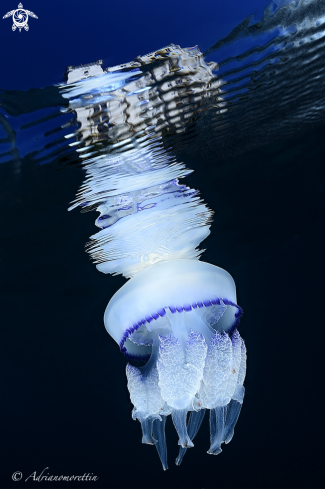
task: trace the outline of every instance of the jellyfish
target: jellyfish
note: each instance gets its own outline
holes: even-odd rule
[[[179,437],[180,453],[176,463],[180,464],[187,448],[193,447],[196,426],[201,423],[206,409],[210,409],[210,445],[209,454],[220,454],[222,442],[228,443],[232,438],[245,393],[243,385],[246,369],[246,348],[237,328],[242,311],[236,302],[236,292],[234,280],[225,270],[210,264],[196,260],[179,259],[159,262],[145,269],[129,280],[110,300],[104,315],[105,328],[118,344],[125,357],[148,362],[140,368],[128,364],[126,370],[129,391],[133,406],[132,417],[141,422],[143,443],[156,445],[164,469],[167,469],[167,454],[164,427],[167,415],[171,416]],[[188,411],[192,416],[187,424]]]
[[[194,446],[193,441],[201,425],[206,410],[210,410],[210,447],[207,453],[216,455],[222,452],[221,445],[231,441],[243,401],[246,366],[246,347],[238,331],[242,310],[237,303],[235,283],[230,274],[221,268],[200,260],[202,252],[198,245],[210,234],[212,212],[199,196],[198,191],[180,183],[191,171],[175,158],[172,148],[166,147],[164,134],[182,134],[204,109],[206,99],[213,98],[225,111],[220,89],[222,82],[215,74],[216,63],[206,63],[198,48],[185,49],[172,45],[142,57],[131,63],[103,71],[98,63],[68,70],[68,84],[62,88],[62,95],[69,99],[69,110],[74,113],[80,125],[77,131],[66,136],[74,139],[70,146],[77,148],[86,171],[86,179],[70,209],[81,206],[84,211],[96,209],[100,214],[95,223],[101,230],[91,237],[88,250],[99,271],[106,274],[122,274],[128,280],[109,301],[104,317],[105,328],[127,358],[126,375],[132,408],[132,418],[141,422],[142,442],[156,446],[164,470],[168,469],[165,425],[169,414],[178,434],[180,451],[175,464],[180,465],[187,449]]]

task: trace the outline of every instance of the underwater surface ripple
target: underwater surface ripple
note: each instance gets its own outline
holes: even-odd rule
[[[292,136],[317,124],[324,123],[324,69],[323,57],[325,38],[325,4],[320,1],[301,0],[278,8],[272,3],[258,24],[251,24],[251,18],[246,19],[226,37],[207,50],[198,60],[204,65],[211,59],[210,73],[201,68],[201,78],[191,82],[190,95],[182,81],[185,64],[176,66],[166,76],[163,50],[138,58],[132,63],[109,69],[132,75],[134,80],[139,80],[147,90],[147,95],[137,113],[137,121],[130,113],[129,107],[132,103],[132,94],[128,93],[123,103],[112,110],[105,117],[100,104],[107,101],[109,87],[97,86],[97,101],[85,99],[79,107],[70,106],[60,93],[60,87],[52,87],[22,91],[0,91],[0,162],[19,161],[24,157],[40,164],[78,163],[78,156],[71,142],[83,140],[89,146],[80,117],[80,112],[92,106],[93,113],[87,115],[89,128],[96,137],[96,151],[106,151],[104,146],[126,139],[127,131],[133,128],[137,133],[153,124],[162,135],[165,146],[194,155],[204,154],[205,158],[222,159],[280,137]],[[162,77],[171,86],[163,88],[166,94],[164,102],[157,103],[157,94],[162,89]],[[164,116],[158,124],[157,110]],[[117,110],[119,114],[121,124],[117,127]],[[107,128],[110,119],[115,118],[114,124]],[[153,76],[155,70],[160,72],[160,78]],[[75,134],[72,140],[65,137],[70,134]],[[186,76],[191,77],[189,64]],[[103,99],[98,97],[103,91]]]

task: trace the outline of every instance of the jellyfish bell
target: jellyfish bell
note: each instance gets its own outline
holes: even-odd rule
[[[211,446],[208,453],[219,454],[221,443],[231,438],[239,413],[237,405],[242,403],[246,360],[244,344],[236,328],[243,310],[236,304],[236,290],[234,281],[230,274],[221,268],[198,260],[177,259],[166,261],[161,261],[141,271],[133,277],[112,297],[105,311],[104,320],[107,331],[119,345],[121,350],[128,359],[148,361],[143,367],[138,368],[128,364],[126,370],[131,400],[134,405],[132,417],[142,423],[143,443],[156,444],[164,468],[167,468],[164,428],[165,417],[171,414],[177,432],[182,453],[194,445],[189,434],[196,435],[195,429],[204,417],[196,414],[201,410],[210,409]],[[188,411],[192,412],[189,423],[187,419]],[[227,413],[234,399],[235,405]]]
[[[178,259],[159,262],[139,272],[117,291],[110,301],[106,309],[104,317],[105,327],[109,333],[120,346],[123,353],[128,357],[137,357],[141,360],[150,354],[153,334],[156,329],[170,327],[177,328],[177,313],[182,315],[184,321],[197,321],[197,328],[202,327],[202,334],[209,335],[213,330],[200,318],[208,316],[213,324],[218,324],[218,330],[228,331],[236,324],[241,310],[236,303],[236,290],[234,281],[230,274],[223,269],[213,265],[197,260]],[[148,343],[136,341],[136,333],[142,333],[142,340],[148,339]],[[218,321],[217,318],[221,311],[225,311]]]

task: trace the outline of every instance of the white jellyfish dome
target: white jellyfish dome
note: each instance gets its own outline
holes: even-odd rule
[[[241,312],[236,303],[236,292],[234,280],[226,271],[213,265],[196,260],[181,260],[160,261],[150,267],[143,270],[126,283],[111,299],[106,309],[104,319],[106,329],[119,345],[124,354],[130,358],[139,358],[148,356],[151,350],[152,340],[156,330],[165,329],[169,324],[169,332],[177,332],[177,324],[182,330],[181,321],[189,331],[194,325],[198,330],[209,339],[211,335],[210,323],[217,325],[218,320],[218,329],[229,331],[235,327]]]

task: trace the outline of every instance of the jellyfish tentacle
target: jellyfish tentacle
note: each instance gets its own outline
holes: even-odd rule
[[[210,343],[207,355],[202,383],[200,388],[199,395],[202,400],[204,407],[211,409],[215,408],[218,406],[225,406],[230,402],[235,387],[232,383],[231,378],[232,374],[231,370],[232,354],[232,344],[228,334],[224,332],[221,334],[217,331],[216,331]],[[233,391],[229,392],[232,385]]]
[[[245,344],[238,331],[234,333],[235,338],[233,344],[238,340],[240,344],[240,362],[238,370],[237,384],[231,400],[228,406],[227,416],[226,421],[224,433],[224,441],[227,445],[233,437],[234,433],[234,429],[238,420],[240,413],[242,405],[245,392],[244,386],[242,385],[244,381],[246,372],[246,349]]]
[[[187,428],[188,435],[192,441],[195,437],[198,432],[203,420],[205,413],[205,409],[201,409],[200,411],[193,411],[190,413],[190,417],[189,422]],[[179,450],[179,454],[175,462],[178,466],[181,464],[185,454],[187,450],[187,448],[183,448],[182,445]]]
[[[150,416],[145,418],[140,418],[140,421],[142,429],[143,436],[142,437],[142,443],[144,444],[148,444],[153,445],[158,443],[158,439],[157,441],[152,435],[153,429],[153,421],[158,418],[154,417],[155,416]]]
[[[158,366],[159,378],[159,385],[161,389],[161,394],[164,400],[173,408],[172,412],[172,416],[174,424],[179,436],[179,443],[182,447],[187,448],[192,447],[193,444],[187,433],[186,422],[187,411],[193,401],[202,379],[207,347],[204,336],[191,330],[190,334],[187,337],[186,349],[184,353],[183,347],[180,341],[172,335],[164,337],[160,337],[161,344],[159,350]],[[177,322],[177,327],[185,327],[183,322]]]
[[[237,329],[235,329],[231,337],[232,349],[232,354],[230,360],[230,372],[227,385],[227,396],[232,398],[236,389],[239,373],[241,361],[241,348],[242,340],[239,333]]]
[[[187,430],[186,421],[188,409],[173,409],[172,412],[172,419],[177,432],[178,433],[179,439],[178,443],[181,447],[186,448],[190,448],[194,446],[194,445],[188,434]]]
[[[241,405],[243,402],[244,395],[245,393],[245,389],[243,385],[241,385],[237,384],[235,391],[233,395],[232,399],[240,403]]]
[[[217,455],[222,452],[221,444],[224,440],[224,433],[225,421],[227,413],[227,406],[219,406],[210,410],[210,433],[211,443],[210,448],[207,453],[210,454]]]
[[[239,369],[238,379],[237,381],[238,385],[243,385],[245,379],[246,373],[246,348],[244,340],[241,337],[241,361]]]
[[[157,440],[156,447],[159,456],[164,470],[168,470],[167,457],[167,449],[165,433],[165,428],[167,416],[165,415],[161,415],[161,422],[157,418],[153,423],[153,437]]]
[[[174,409],[188,409],[198,391],[203,375],[207,346],[203,335],[197,333],[192,330],[190,334],[187,338],[186,350],[184,351],[179,340],[172,335],[169,335],[164,337],[160,336],[160,342],[158,362],[157,363],[159,375],[159,383],[162,398]]]
[[[237,332],[239,340],[240,340],[240,361],[238,369],[238,373],[237,382],[234,393],[233,392],[232,399],[234,400],[241,404],[243,403],[244,393],[245,395],[245,389],[243,385],[244,379],[245,381],[246,371],[246,347],[244,341],[240,336],[238,332]]]
[[[238,420],[242,405],[241,403],[236,401],[237,400],[232,399],[229,404],[228,406],[226,420],[223,438],[224,436],[224,441],[227,445],[232,439],[234,434],[234,429],[236,424]]]
[[[158,442],[152,437],[153,422],[156,418],[161,419],[159,415],[160,410],[163,408],[164,402],[160,394],[160,390],[158,384],[158,372],[155,365],[143,375],[141,370],[128,364],[126,370],[128,382],[128,387],[134,408],[132,414],[133,419],[138,419],[141,424],[143,436],[142,439],[142,443],[149,444],[155,444]]]
[[[148,364],[138,369],[129,365],[127,369],[128,383],[132,401],[137,408],[132,416],[140,420],[143,433],[142,443],[155,444],[165,471],[167,467],[167,452],[165,436],[165,418],[170,414],[179,437],[180,450],[175,464],[180,465],[188,447],[193,447],[193,440],[201,424],[206,407],[210,409],[210,432],[211,444],[208,453],[216,455],[222,451],[221,446],[223,442],[229,443],[233,437],[234,429],[239,416],[244,394],[243,383],[246,371],[246,347],[235,326],[229,326],[229,322],[218,324],[229,312],[234,316],[233,303],[227,299],[212,299],[197,303],[199,307],[179,306],[164,307],[165,315],[153,314],[147,316],[145,321],[140,321],[138,329],[131,327],[129,339],[139,345],[147,345],[151,343],[152,351]],[[190,419],[187,424],[187,411],[191,411]],[[146,322],[150,320],[149,330]],[[226,331],[222,328],[226,325]]]

